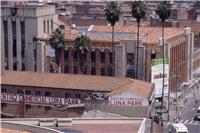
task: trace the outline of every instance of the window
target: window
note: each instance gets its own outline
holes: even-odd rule
[[[36,49],[34,49],[34,61],[36,61]]]
[[[69,59],[69,55],[68,50],[65,50],[64,53],[65,61],[68,61]]]
[[[101,52],[100,55],[101,53],[101,63],[105,63],[105,52]]]
[[[17,64],[15,63],[13,63],[13,70],[17,70]]]
[[[91,75],[95,75],[96,74],[95,70],[96,72],[95,67],[92,67],[91,70]]]
[[[7,103],[1,103],[1,107],[4,108],[2,107],[7,107]]]
[[[78,74],[78,67],[74,67],[74,74]]]
[[[67,98],[71,98],[71,93],[65,93],[65,97]]]
[[[6,37],[4,38],[5,50],[5,57],[8,57],[8,38]]]
[[[4,35],[7,35],[8,33],[7,21],[5,21],[3,22],[4,26]]]
[[[25,90],[25,94],[28,95],[32,94],[31,93],[31,91],[29,90]]]
[[[51,110],[51,107],[47,106],[45,106],[45,110],[48,111],[46,110]]]
[[[23,90],[19,90],[18,89],[17,94],[23,94]]]
[[[156,55],[155,54],[151,54],[151,59],[155,59],[156,57]]]
[[[53,31],[53,20],[51,20],[51,34]]]
[[[26,4],[26,2],[23,3]]]
[[[110,68],[109,71],[109,76],[112,76],[112,68]]]
[[[95,63],[95,52],[91,52],[91,62],[94,63]]]
[[[51,96],[51,92],[45,92],[45,96]]]
[[[46,30],[45,21],[43,21],[43,31],[45,34]]]
[[[65,66],[65,73],[69,73],[69,66]]]
[[[31,105],[26,105],[26,109],[31,109]]]
[[[21,34],[22,36],[25,35],[25,23],[23,22],[21,22]]]
[[[12,28],[13,36],[17,35],[16,34],[16,22],[14,21],[12,21]]]
[[[101,76],[105,76],[105,68],[101,68]]]
[[[134,65],[134,53],[127,53],[127,65]]]
[[[40,95],[40,91],[35,91],[35,95]]]
[[[23,37],[21,40],[21,55],[23,59],[25,56],[25,39]]]
[[[55,92],[55,97],[61,97],[61,93],[59,92]]]
[[[109,56],[110,65],[112,62],[112,53],[110,51]]]
[[[20,6],[22,4],[20,1]]]
[[[34,66],[34,70],[36,73],[37,69],[37,66],[35,64]]]
[[[6,93],[6,89],[1,89],[1,93],[2,92]]]
[[[75,98],[81,98],[81,94],[75,94]]]
[[[84,73],[86,76],[87,72],[87,68],[86,66]]]
[[[41,106],[38,106],[38,108],[41,108]]]
[[[13,39],[13,57],[16,57],[17,55],[17,48],[16,39]]]
[[[25,71],[25,64],[22,64],[22,71]]]
[[[75,52],[73,52],[73,61],[76,62],[77,62],[77,53]]]
[[[133,78],[135,77],[135,74],[133,69],[128,69],[127,72],[126,77]]]
[[[49,20],[47,20],[47,32],[49,35]]]

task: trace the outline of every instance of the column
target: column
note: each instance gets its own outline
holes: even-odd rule
[[[95,49],[95,58],[96,56],[95,60],[96,60],[95,64],[96,68],[95,67],[96,71],[96,75],[100,75],[100,49],[101,48],[97,47]]]
[[[106,47],[105,50],[105,76],[109,76],[109,48]]]
[[[16,34],[17,48],[17,60],[18,62],[17,67],[17,71],[20,71],[21,69],[21,31],[20,27],[21,27],[20,21],[20,17],[18,15],[16,18]]]
[[[36,48],[37,48],[36,53],[37,51],[36,56],[36,60],[37,68],[37,72],[44,72],[45,67],[44,66],[45,62],[45,58],[44,60],[45,56],[44,50],[45,42],[39,42],[35,45],[37,45]]]
[[[87,54],[87,75],[91,75],[91,52],[90,50]]]
[[[27,67],[27,69],[26,67],[27,71],[34,71],[34,58],[33,47],[33,43],[31,40],[29,43],[28,41],[27,48],[27,57],[26,61],[27,65],[26,64]]]
[[[125,59],[125,52],[124,54],[125,50],[124,45],[116,45],[115,48],[115,65],[116,63],[115,68],[115,77],[123,77],[124,73],[124,69]]]
[[[2,15],[1,17],[1,71],[2,73],[5,69],[5,50],[4,45],[5,47],[4,40],[4,29],[3,31],[4,28],[3,23],[4,25],[3,21],[4,19]]]
[[[13,70],[13,48],[12,50],[13,42],[12,27],[12,20],[11,16],[8,16],[7,20],[8,22],[8,68],[9,70]]]
[[[73,46],[69,46],[68,51],[69,49],[69,74],[73,74]]]

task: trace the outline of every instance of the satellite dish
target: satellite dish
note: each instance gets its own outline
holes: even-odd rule
[[[72,29],[75,29],[76,27],[75,23],[74,25],[73,23],[71,26]]]
[[[59,28],[60,29],[63,31],[64,29],[65,31],[65,26],[64,25],[60,25]]]

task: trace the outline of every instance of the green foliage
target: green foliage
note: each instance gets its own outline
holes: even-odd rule
[[[66,33],[62,32],[62,30],[58,28],[56,29],[55,29],[51,35],[51,38],[49,39],[51,47],[55,49],[60,48],[64,48],[66,44],[66,41],[68,41],[64,38],[65,34]]]
[[[74,4],[66,4],[63,6],[74,6]]]
[[[162,21],[163,22],[170,17],[172,4],[171,5],[169,1],[160,1],[162,2],[158,3],[157,8],[157,13],[159,16],[159,17]]]
[[[120,18],[121,13],[122,15],[120,6],[117,2],[113,1],[110,1],[112,2],[108,2],[104,9],[104,10],[106,13],[105,14],[106,18],[111,24],[111,26],[114,26],[116,22],[118,22]]]
[[[198,2],[194,3],[193,8],[190,10],[200,10],[200,1],[196,1]]]
[[[91,50],[92,46],[90,45],[91,41],[89,37],[86,36],[88,35],[83,35],[76,37],[74,41],[75,41],[74,48],[75,52],[77,52],[81,54],[86,54]]]
[[[38,1],[28,1],[28,3],[38,3]]]
[[[134,1],[133,3],[132,1],[131,8],[132,9],[131,12],[133,17],[136,18],[138,23],[139,23],[141,19],[145,17],[147,11],[147,7],[146,3],[145,3],[142,1]]]

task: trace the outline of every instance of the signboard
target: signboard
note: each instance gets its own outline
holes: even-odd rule
[[[164,58],[164,61],[165,71],[164,75],[163,74],[163,58],[160,58],[156,59],[152,59],[151,75],[151,82],[154,83],[155,83],[155,90],[156,90],[155,94],[155,98],[163,97],[162,96],[162,90],[163,80],[163,76],[164,76],[164,81],[165,81],[164,86],[164,96],[168,96],[168,87],[169,71],[169,58]]]
[[[26,96],[25,98],[26,102],[31,103],[49,104],[55,104],[64,105],[68,105],[81,104],[81,100],[79,99],[66,98],[52,97],[42,96],[28,95],[24,95]],[[23,95],[21,94],[15,94],[5,93],[1,93],[1,101],[11,101],[22,102],[23,100]]]
[[[55,49],[54,49],[49,45],[45,45],[45,52],[46,56],[53,57],[55,57]]]
[[[148,102],[146,98],[140,96],[132,93],[128,91],[126,92],[124,92],[120,94],[110,97],[109,98],[109,105],[114,106],[148,106]]]

